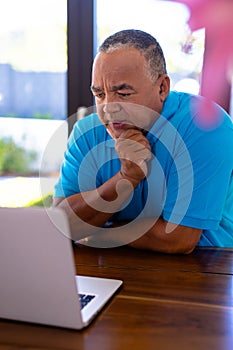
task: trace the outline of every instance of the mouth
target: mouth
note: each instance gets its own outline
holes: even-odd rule
[[[110,125],[113,129],[118,130],[128,128],[126,127],[130,125],[123,122],[112,122],[114,123],[109,123],[109,127]]]
[[[127,129],[134,128],[134,125],[127,123],[129,122],[123,121],[117,121],[115,122],[109,122],[108,121],[107,126],[112,128],[116,130],[117,130]]]
[[[141,130],[141,129],[132,124],[130,124],[127,122],[126,121],[122,122],[111,122],[107,121],[109,122],[105,123],[105,126],[108,132],[111,136],[113,139],[117,139],[124,131],[132,129],[136,129]]]

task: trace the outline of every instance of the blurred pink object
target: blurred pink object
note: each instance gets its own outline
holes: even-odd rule
[[[206,97],[209,101],[205,105],[199,106],[204,113],[203,118],[207,119],[202,121],[205,124],[215,124],[219,122],[216,120],[217,116],[213,112],[210,101],[215,101],[228,111],[229,103],[232,70],[233,62],[233,0],[172,0],[174,1],[182,3],[188,6],[191,12],[191,13],[188,23],[192,31],[205,27],[206,36],[205,43],[205,49],[200,94]]]

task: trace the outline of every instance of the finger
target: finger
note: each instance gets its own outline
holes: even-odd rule
[[[120,136],[120,138],[131,138],[133,137],[143,135],[141,136],[145,137],[140,130],[133,128],[131,129],[123,130]]]
[[[116,141],[115,146],[118,147],[135,147],[135,151],[136,150],[142,147],[145,147],[150,150],[151,148],[148,140],[143,136],[137,139],[132,139],[118,138]]]
[[[147,176],[148,172],[148,168],[147,163],[143,160],[139,161],[141,162],[137,162],[137,166],[138,166],[145,176]]]
[[[149,160],[152,158],[152,154],[150,149],[147,148],[142,145],[139,145],[135,147],[135,144],[130,146],[125,147],[124,144],[121,144],[120,146],[116,148],[119,158],[132,159],[134,159],[133,160],[138,158],[141,159]]]
[[[136,152],[135,156],[136,154],[137,158],[142,159],[146,161],[150,160],[152,158],[152,154],[149,150],[145,148],[146,149],[141,150],[137,152]]]

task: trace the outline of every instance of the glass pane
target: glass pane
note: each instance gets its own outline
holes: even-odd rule
[[[67,0],[0,0],[0,40],[1,44],[0,59],[0,180],[0,206],[21,206],[26,205],[32,201],[36,203],[41,196],[39,173],[46,181],[46,191],[48,192],[52,190],[63,154],[67,135],[66,114],[67,106],[66,87],[67,65]],[[44,152],[48,143],[55,132],[59,132],[60,140],[56,150],[44,157]],[[40,167],[43,158],[43,168]]]
[[[97,45],[98,45],[109,35],[119,30],[132,28],[143,30],[153,35],[159,42],[164,52],[167,64],[167,69],[171,79],[171,88],[180,91],[190,92],[197,94],[199,91],[199,85],[200,73],[202,68],[204,48],[204,29],[191,33],[186,23],[189,16],[189,9],[183,4],[170,1],[148,0],[120,0],[116,1],[112,0],[96,0]]]

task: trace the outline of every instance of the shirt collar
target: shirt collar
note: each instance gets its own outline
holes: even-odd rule
[[[147,138],[149,141],[151,146],[153,146],[160,137],[161,135],[164,130],[167,123],[173,116],[176,112],[179,107],[179,95],[177,92],[173,91],[171,92],[170,92],[165,101],[160,115],[156,121],[154,123],[148,133]]]

